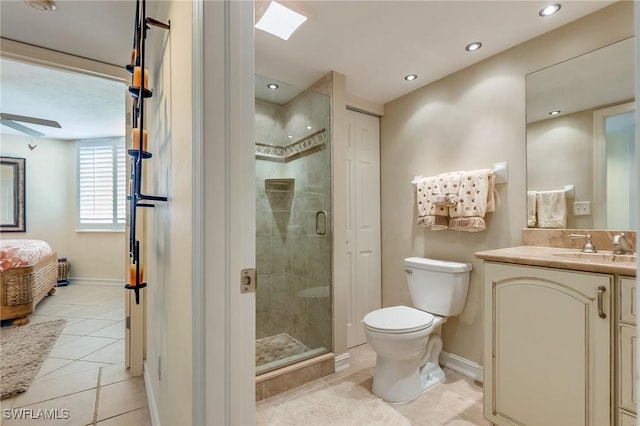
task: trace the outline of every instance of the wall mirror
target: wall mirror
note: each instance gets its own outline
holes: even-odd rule
[[[580,229],[636,229],[634,208],[638,175],[635,164],[635,116],[634,85],[635,41],[632,37],[527,75],[527,191],[561,190],[566,185],[574,185],[574,198],[567,199],[567,228]],[[581,203],[577,212],[586,214],[575,214],[574,202]],[[560,112],[551,116],[552,111]]]
[[[25,158],[0,157],[0,232],[26,232],[25,204]]]

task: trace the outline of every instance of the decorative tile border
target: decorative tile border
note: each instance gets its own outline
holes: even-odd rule
[[[273,145],[258,143],[255,144],[255,155],[257,159],[272,161],[285,163],[309,154],[323,148],[327,140],[325,128],[318,131],[300,140],[284,146]]]
[[[255,145],[255,155],[257,159],[279,162],[285,162],[285,147],[281,146],[272,145],[257,143]]]

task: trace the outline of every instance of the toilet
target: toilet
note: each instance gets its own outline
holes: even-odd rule
[[[379,309],[366,314],[362,320],[369,344],[376,353],[376,362],[372,388],[373,393],[387,402],[398,403],[410,401],[445,379],[444,373],[437,362],[442,348],[442,340],[439,334],[439,326],[445,322],[448,317],[460,314],[464,307],[468,286],[471,264],[414,257],[405,259],[405,271],[411,298],[414,307],[396,306]]]

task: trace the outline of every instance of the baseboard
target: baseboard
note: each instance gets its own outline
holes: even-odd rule
[[[149,413],[152,426],[161,426],[161,425],[157,408],[155,396],[153,392],[153,388],[149,380],[148,375],[147,363],[148,362],[144,361],[143,366],[143,374],[148,405]]]
[[[335,372],[337,373],[346,369],[350,367],[349,359],[350,355],[348,352],[344,352],[346,353],[339,354],[335,356]]]
[[[442,351],[439,358],[439,361],[441,365],[459,373],[476,381],[483,383],[484,381],[483,367],[478,364],[453,354]]]
[[[124,287],[124,281],[122,280],[109,279],[89,278],[75,278],[69,278],[70,284],[78,284],[97,285],[101,285],[120,286]]]

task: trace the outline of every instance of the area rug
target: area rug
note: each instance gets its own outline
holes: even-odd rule
[[[49,354],[65,324],[65,320],[60,319],[52,321],[30,324],[23,326],[4,328],[0,329],[0,400],[12,397],[27,390],[40,369],[43,362]]]
[[[372,394],[365,388],[354,382],[347,381],[308,393],[295,398],[257,410],[257,425],[297,426],[302,425],[308,426],[313,425],[346,425],[351,426],[368,425],[410,426],[410,422],[392,407]]]

